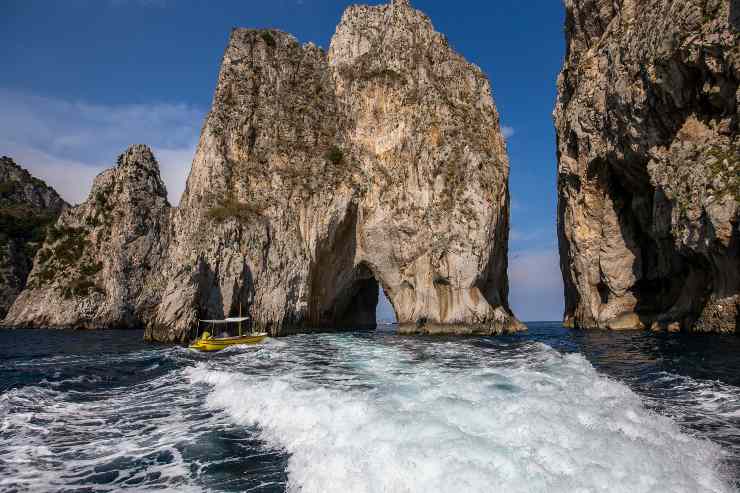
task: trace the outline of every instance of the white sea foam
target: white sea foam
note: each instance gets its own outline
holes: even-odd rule
[[[680,423],[685,423],[702,430],[702,435],[722,445],[724,450],[730,454],[730,461],[735,467],[740,466],[740,388],[717,380],[708,380],[666,372],[662,372],[661,376],[647,385],[641,385],[641,392],[649,406],[658,409]]]
[[[640,399],[624,385],[599,375],[581,355],[562,355],[542,344],[529,344],[509,350],[491,350],[453,343],[433,342],[386,345],[376,340],[324,335],[302,349],[299,337],[291,347],[271,345],[229,363],[203,362],[185,372],[192,383],[208,384],[208,406],[225,410],[236,423],[260,426],[264,440],[289,452],[289,489],[304,492],[445,492],[450,491],[555,492],[731,492],[721,473],[722,450],[710,442],[684,434],[672,420],[647,410]]]
[[[488,348],[471,342],[343,334],[295,337],[206,356],[174,348],[114,356],[102,363],[123,370],[141,372],[122,387],[107,384],[110,373],[86,370],[102,365],[97,356],[63,358],[64,363],[86,371],[82,377],[54,360],[41,370],[31,361],[15,366],[49,376],[37,384],[18,387],[0,394],[0,492],[87,489],[99,491],[136,490],[194,491],[228,489],[257,490],[270,484],[280,489],[287,460],[289,490],[307,492],[356,492],[537,491],[719,492],[732,491],[721,471],[726,449],[683,433],[675,421],[645,409],[652,399],[642,400],[624,385],[599,375],[581,355],[561,355],[543,344],[519,343]],[[700,416],[710,425],[724,426],[717,437],[729,437],[737,428],[738,388],[666,374],[667,387],[676,389],[675,404],[676,416]],[[257,442],[257,432],[269,446]]]
[[[189,395],[176,387],[177,374],[169,374],[137,386],[124,389],[107,389],[87,394],[75,391],[59,391],[66,384],[100,382],[100,377],[92,375],[53,381],[42,380],[39,385],[22,387],[0,394],[0,491],[56,491],[67,488],[100,491],[116,491],[127,487],[141,490],[153,487],[159,489],[168,487],[178,491],[200,491],[188,482],[189,470],[174,444],[188,439],[189,424],[182,412],[195,403]],[[105,475],[113,479],[100,482]]]

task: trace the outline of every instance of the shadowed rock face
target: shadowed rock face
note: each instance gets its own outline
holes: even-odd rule
[[[558,142],[559,240],[566,301],[565,323],[573,326],[621,329],[649,327],[654,330],[737,331],[740,296],[740,235],[738,231],[740,192],[740,140],[738,136],[740,63],[740,42],[737,29],[737,1],[706,0],[567,0],[566,5],[567,58],[558,81],[559,94],[555,114]]]
[[[27,287],[12,306],[4,323],[10,326],[76,328],[135,328],[140,326],[158,300],[159,267],[167,244],[170,210],[165,187],[160,177],[158,165],[148,147],[136,144],[119,157],[117,166],[97,176],[88,199],[83,204],[65,210],[47,235],[43,247],[36,256]]]
[[[137,276],[129,293],[111,285],[103,256],[111,247],[96,246],[103,268],[96,272],[94,293],[71,293],[72,307],[58,316],[34,301],[33,291],[14,310],[10,322],[17,325],[82,323],[87,326],[144,324],[148,340],[186,341],[198,318],[219,318],[248,312],[257,327],[277,334],[333,328],[374,326],[379,286],[383,288],[406,331],[499,333],[523,329],[507,306],[508,159],[488,81],[479,70],[454,52],[425,16],[400,0],[387,5],[348,8],[337,28],[329,53],[278,31],[239,29],[233,30],[222,63],[211,111],[206,120],[180,207],[169,211],[156,189],[141,194],[150,204],[140,217],[152,225],[142,241],[151,253],[127,251],[131,241],[121,241],[117,256]],[[124,296],[119,315],[82,308],[98,304],[113,292]],[[92,213],[80,208],[59,222],[77,227]],[[153,266],[151,274],[140,273],[132,257]],[[132,225],[113,216],[112,224],[128,234]],[[95,246],[97,233],[86,231],[80,234]]]
[[[44,240],[46,228],[49,224],[54,222],[64,208],[68,207],[53,188],[49,187],[42,181],[33,177],[25,170],[6,157],[0,157],[0,320],[5,316],[9,308],[25,286],[33,261],[33,257]]]

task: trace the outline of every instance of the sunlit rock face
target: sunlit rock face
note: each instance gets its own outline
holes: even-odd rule
[[[138,328],[157,303],[160,290],[158,268],[162,263],[168,240],[170,208],[165,187],[160,177],[158,165],[150,149],[142,145],[134,145],[119,157],[117,165],[96,177],[88,199],[78,206],[66,209],[47,233],[43,246],[36,255],[26,288],[14,303],[3,323],[10,326],[72,328]]]
[[[740,63],[738,2],[723,0],[566,0],[567,57],[557,85],[559,92],[555,114],[558,142],[559,242],[566,297],[565,322],[572,326],[620,329],[640,329],[737,332],[740,297],[740,236],[738,232],[740,192],[740,140],[738,136]]]
[[[274,333],[374,325],[378,283],[388,295],[400,322],[411,331],[470,331],[498,333],[522,328],[507,306],[508,160],[488,82],[480,70],[451,50],[443,36],[435,32],[428,18],[402,1],[376,7],[349,7],[338,26],[328,54],[311,44],[303,45],[282,32],[237,29],[232,34],[223,62],[211,113],[207,119],[175,225],[176,239],[167,271],[168,285],[147,336],[163,340],[179,340],[198,316],[219,317],[237,314],[240,306],[251,315],[258,326]]]
[[[451,326],[494,333],[520,328],[507,307],[508,161],[489,82],[481,71],[452,50],[444,36],[436,32],[427,17],[401,0],[382,7],[351,6],[345,13],[333,39],[329,53],[343,140],[367,185],[360,197],[355,262],[364,264],[385,289],[401,324],[411,324],[406,330],[449,330]]]
[[[26,285],[27,279],[33,264],[33,257],[43,242],[47,226],[55,221],[64,208],[68,207],[56,191],[18,165],[10,158],[3,156],[0,160],[0,321],[5,316],[9,308]]]
[[[131,319],[145,325],[147,339],[166,341],[186,341],[198,319],[250,315],[256,327],[274,334],[374,326],[379,285],[385,292],[406,332],[451,332],[497,334],[524,328],[508,310],[507,243],[509,223],[508,158],[489,84],[482,72],[453,51],[424,15],[402,0],[375,7],[350,7],[343,16],[328,53],[310,43],[302,45],[291,35],[273,30],[236,29],[232,33],[222,63],[211,110],[206,119],[179,209],[151,206],[147,220],[166,230],[152,238],[151,273],[137,280]],[[75,309],[59,310],[59,318],[31,315],[43,312],[28,296],[12,320],[67,325],[78,319],[89,326],[106,325],[117,318],[92,306],[116,290],[103,284],[100,291],[72,297]],[[84,205],[59,223],[75,227],[89,215]],[[55,296],[43,302],[63,302],[52,289],[34,295]],[[99,274],[102,285],[109,276],[104,263]]]

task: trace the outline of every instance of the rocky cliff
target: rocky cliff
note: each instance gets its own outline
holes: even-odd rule
[[[620,329],[648,327],[654,330],[731,332],[738,331],[740,294],[740,235],[738,231],[740,192],[740,139],[737,128],[740,117],[740,71],[739,2],[726,0],[566,0],[567,55],[558,83],[558,99],[555,112],[558,146],[559,240],[566,301],[565,320],[570,326]]]
[[[165,187],[160,177],[158,165],[149,149],[142,145],[134,145],[119,157],[117,166],[97,176],[87,200],[81,205],[65,210],[48,232],[43,246],[36,255],[26,288],[13,305],[6,317],[5,324],[13,326],[77,328],[132,328],[141,326],[158,302],[160,289],[157,283],[161,277],[158,271],[168,244],[170,210]]]
[[[98,181],[87,203],[63,217],[59,226],[74,228],[91,260],[48,276],[43,264],[52,254],[41,255],[34,269],[35,277],[50,284],[27,293],[14,307],[8,322],[14,325],[145,325],[148,340],[186,341],[198,318],[219,318],[248,312],[257,327],[275,334],[374,325],[379,286],[386,292],[405,331],[498,333],[522,329],[507,305],[508,161],[489,84],[482,72],[453,51],[424,15],[402,0],[387,5],[348,8],[337,29],[328,52],[276,30],[235,29],[231,34],[218,77],[212,108],[206,119],[180,207],[168,213],[161,184],[152,172],[142,181],[132,175],[133,160],[124,156],[123,164]],[[85,219],[99,214],[95,199],[98,188],[145,187],[137,196],[147,204],[140,212],[124,195],[109,202],[117,209],[108,225],[86,226]],[[68,290],[65,283],[84,270],[93,274],[80,280],[88,291]],[[99,241],[103,227],[116,228],[109,240]],[[137,220],[148,223],[141,231],[132,227]],[[129,291],[124,291],[125,277],[133,275]],[[106,263],[114,250],[116,263]],[[149,275],[141,262],[154,267]],[[114,306],[113,295],[123,301]]]
[[[32,264],[34,255],[44,240],[47,226],[55,221],[61,212],[67,205],[53,188],[49,187],[42,181],[34,177],[7,157],[0,157],[0,321],[5,316],[9,308],[25,286]]]
[[[175,225],[176,236],[166,277],[169,281],[155,320],[149,326],[147,337],[162,340],[180,340],[197,317],[235,316],[242,305],[260,327],[277,334],[310,329],[374,325],[379,285],[389,297],[399,320],[409,331],[471,331],[495,333],[523,328],[507,307],[508,160],[488,82],[480,70],[462,59],[433,28],[428,18],[402,0],[376,7],[351,7],[345,12],[327,54],[313,44],[301,45],[290,35],[276,31],[237,29],[232,34],[223,60],[211,112],[207,118]]]

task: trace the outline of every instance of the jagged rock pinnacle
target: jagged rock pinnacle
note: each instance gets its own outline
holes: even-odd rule
[[[145,327],[148,340],[187,341],[198,321],[248,313],[255,329],[276,334],[374,326],[379,286],[386,292],[404,331],[495,334],[523,329],[509,309],[507,300],[508,156],[486,75],[453,50],[424,14],[411,8],[408,0],[394,0],[390,5],[348,7],[327,53],[277,30],[233,30],[218,79],[212,108],[205,122],[184,193],[177,209],[168,208],[153,156],[145,147],[134,147],[121,157],[121,165],[98,176],[88,201],[60,220],[59,228],[81,252],[56,252],[58,243],[50,243],[35,266],[34,287],[11,310],[11,322],[17,326]]]

